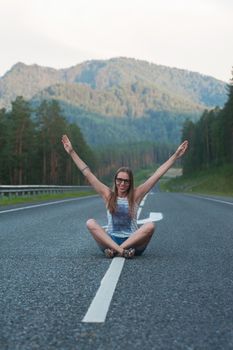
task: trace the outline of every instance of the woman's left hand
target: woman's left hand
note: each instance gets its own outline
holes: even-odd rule
[[[177,149],[175,153],[176,159],[180,158],[186,151],[188,147],[188,142],[186,139]]]

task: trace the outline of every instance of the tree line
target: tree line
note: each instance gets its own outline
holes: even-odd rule
[[[79,127],[75,122],[69,123],[67,119],[63,114],[59,103],[55,100],[44,100],[37,106],[32,107],[23,97],[19,96],[11,103],[12,108],[8,111],[4,109],[0,109],[0,184],[15,185],[27,184],[66,185],[80,185],[85,184],[85,180],[83,176],[77,169],[71,158],[67,156],[61,143],[61,138],[62,134],[66,133],[72,141],[73,146],[78,152],[81,158],[90,166],[97,176],[108,182],[109,182],[117,168],[124,165],[132,167],[135,170],[158,164],[168,158],[172,151],[172,146],[167,144],[158,144],[150,142],[139,142],[124,144],[118,144],[110,145],[93,149],[87,144]]]
[[[72,161],[64,151],[61,142],[61,136],[65,133],[69,134],[73,141],[74,147],[78,149],[80,156],[95,165],[95,157],[91,149],[86,143],[78,126],[73,123],[68,123],[62,114],[58,102],[54,101],[42,101],[38,108],[33,110],[28,102],[22,97],[17,97],[12,103],[12,107],[10,111],[3,109],[0,110],[0,184],[16,185],[27,184],[61,184],[78,185],[83,183],[83,177],[81,173],[77,171]]]
[[[207,169],[213,166],[217,166],[225,164],[233,164],[233,76],[228,87],[228,99],[223,108],[221,109],[217,107],[214,109],[208,111],[204,111],[199,121],[195,123],[191,121],[186,121],[183,126],[182,139],[188,139],[190,144],[189,151],[184,158],[183,167],[184,174],[189,174],[195,171]]]
[[[19,96],[11,103],[12,107],[8,112],[4,109],[0,109],[0,184],[16,185],[25,184],[40,184],[81,185],[85,183],[84,177],[76,168],[71,158],[67,156],[61,143],[61,135],[65,133],[69,136],[75,149],[96,174],[100,178],[109,182],[116,169],[123,165],[129,166],[135,171],[149,166],[158,164],[166,160],[174,150],[173,146],[167,143],[139,142],[124,144],[117,144],[92,148],[87,144],[79,127],[75,122],[69,122],[63,114],[59,103],[55,100],[44,100],[36,107],[32,107],[28,101]],[[228,87],[228,99],[224,107],[205,111],[197,123],[188,120],[183,124],[182,140],[189,139],[189,150],[183,160],[183,169],[185,174],[223,164],[233,162],[233,78]]]
[[[139,142],[132,143],[119,144],[115,144],[107,147],[103,147],[99,148],[96,157],[98,166],[97,171],[98,176],[107,182],[111,181],[117,169],[122,166],[127,166],[131,168],[134,172],[138,170],[149,168],[153,168],[155,169],[157,165],[165,161],[174,151],[174,146],[166,143]]]

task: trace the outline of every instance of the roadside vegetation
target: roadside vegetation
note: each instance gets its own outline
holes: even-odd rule
[[[196,192],[200,193],[233,196],[233,76],[228,87],[228,99],[222,109],[216,108],[212,110],[205,111],[198,122],[195,123],[188,121],[184,124],[183,129],[182,140],[187,139],[189,142],[189,149],[187,153],[184,157],[182,162],[184,176],[178,179],[175,179],[164,184],[163,188],[167,190],[191,192]]]
[[[113,176],[116,170],[123,165],[127,165],[133,169],[135,176],[135,185],[137,186],[154,172],[157,165],[166,161],[176,148],[178,144],[158,142],[155,137],[152,142],[146,132],[143,121],[140,130],[148,139],[142,143],[137,141],[120,144],[115,143],[92,149],[90,145],[86,142],[78,125],[67,121],[57,100],[45,101],[33,109],[23,97],[19,96],[12,103],[12,110],[0,109],[0,185],[42,184],[51,185],[55,184],[64,185],[84,185],[86,181],[81,172],[77,168],[70,157],[64,151],[61,141],[61,135],[66,132],[71,139],[74,148],[102,181],[111,187]],[[195,192],[233,196],[233,77],[228,86],[228,99],[223,108],[217,107],[211,110],[205,110],[200,118],[196,123],[189,119],[183,125],[181,140],[189,140],[189,150],[181,160],[177,161],[176,166],[183,168],[183,176],[169,181],[165,181],[169,176],[164,177],[160,183],[160,188],[167,191]],[[24,197],[0,197],[0,205],[9,205],[17,203],[33,202],[60,199],[75,196],[88,195],[86,192],[74,194],[69,193]],[[112,133],[117,132],[112,125]],[[108,133],[105,129],[102,133]],[[177,175],[173,173],[173,177]]]
[[[74,192],[64,193],[48,194],[44,194],[28,196],[12,196],[10,197],[6,196],[0,197],[0,205],[6,206],[18,204],[33,203],[50,201],[55,200],[59,200],[71,198],[75,198],[88,196],[96,194],[94,191],[85,191],[81,192]]]
[[[160,189],[164,191],[181,192],[188,192],[204,194],[216,195],[225,196],[233,196],[233,165],[227,165],[229,164],[219,167],[214,167],[210,169],[206,170],[199,171],[192,174],[186,175],[161,182]]]

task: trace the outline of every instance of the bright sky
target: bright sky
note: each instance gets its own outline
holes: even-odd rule
[[[28,64],[37,64],[57,68],[66,68],[90,59],[104,59],[121,56],[141,59],[158,64],[190,70],[211,76],[229,82],[233,63],[233,0],[228,0],[0,0],[0,76],[4,75],[18,61]]]

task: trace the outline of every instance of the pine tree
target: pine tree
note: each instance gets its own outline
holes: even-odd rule
[[[225,152],[226,160],[228,162],[233,162],[233,69],[232,72],[232,77],[228,86],[228,99],[223,109],[223,113],[222,117],[224,125],[224,140],[223,140]]]
[[[9,175],[11,184],[21,184],[29,182],[30,172],[30,166],[32,159],[32,152],[34,143],[34,139],[33,134],[34,126],[31,117],[31,110],[28,102],[23,99],[23,97],[17,97],[15,101],[12,102],[12,109],[8,116],[8,158],[10,163],[9,168]]]
[[[56,184],[60,181],[58,167],[59,169],[59,162],[62,156],[61,136],[67,128],[68,123],[62,113],[58,102],[54,100],[49,102],[43,100],[41,104],[38,108],[36,113],[38,129],[38,138],[41,142],[38,150],[41,156],[40,159],[42,184]]]
[[[196,125],[191,121],[186,120],[183,126],[182,133],[182,140],[188,140],[189,142],[189,150],[185,157],[183,161],[183,172],[184,174],[188,174],[192,172],[197,168],[196,147],[197,142],[196,137]]]
[[[5,109],[1,109],[0,112],[0,184],[6,184],[7,182],[7,177],[8,173],[7,172],[8,168],[7,163],[8,165],[8,160],[7,149],[8,145],[7,130],[7,114]]]

